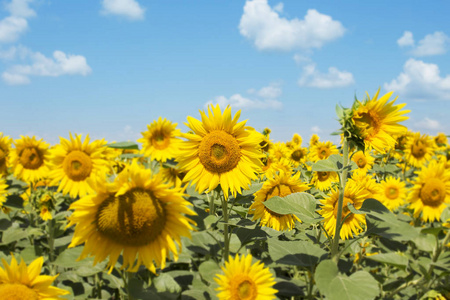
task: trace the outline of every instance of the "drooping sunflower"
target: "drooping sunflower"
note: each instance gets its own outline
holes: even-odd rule
[[[321,172],[313,172],[313,175],[311,179],[311,184],[317,189],[324,191],[328,190],[332,187],[333,183],[338,183],[339,181],[339,177],[337,173],[338,172],[324,171],[325,172],[319,171]]]
[[[94,141],[90,143],[89,135],[87,135],[82,143],[81,139],[81,135],[75,135],[75,139],[70,132],[70,140],[60,137],[60,144],[56,145],[51,151],[50,162],[53,168],[49,175],[52,179],[51,185],[58,185],[58,191],[62,191],[63,194],[69,194],[72,198],[81,197],[94,192],[93,188],[89,185],[89,180],[104,180],[107,174],[110,170],[110,162],[107,158],[106,152],[110,149],[105,146],[107,142],[103,139]]]
[[[10,151],[12,139],[8,136],[3,136],[3,132],[0,132],[0,176],[4,175],[7,173],[8,163],[8,158]]]
[[[440,216],[442,212],[450,203],[450,169],[446,169],[444,163],[439,163],[432,159],[429,164],[421,169],[418,173],[418,177],[413,182],[414,185],[409,194],[408,200],[410,203],[409,208],[414,209],[414,217],[417,218],[421,215],[421,219],[427,222],[432,222],[435,220],[440,220]]]
[[[122,252],[123,262],[122,268],[135,272],[141,264],[145,265],[149,270],[156,274],[156,267],[164,268],[170,251],[176,261],[178,257],[177,245],[181,250],[181,236],[189,237],[195,223],[185,215],[196,214],[189,208],[190,203],[183,198],[183,193],[179,187],[172,187],[163,181],[159,174],[155,174],[134,162],[120,173],[111,184],[97,183],[95,190],[96,194],[88,195],[73,203],[70,207],[74,212],[69,218],[69,226],[76,225],[74,235],[69,248],[85,243],[80,260],[90,255],[94,256],[94,264],[101,262],[109,256],[108,266],[113,268]]]
[[[407,142],[404,150],[406,159],[409,164],[417,168],[421,168],[425,163],[429,161],[434,153],[435,148],[434,143],[432,138],[426,134],[421,135],[420,132],[416,132],[414,135],[409,138]]]
[[[252,264],[252,255],[248,254],[247,256],[242,255],[241,257],[237,254],[234,259],[230,256],[224,266],[221,267],[224,274],[216,274],[215,280],[219,285],[219,287],[215,289],[219,292],[217,296],[220,300],[269,300],[277,298],[275,295],[278,291],[272,287],[276,283],[274,278],[269,269],[264,267],[264,263],[258,261]]]
[[[300,221],[294,214],[280,215],[268,209],[263,203],[267,200],[275,196],[284,197],[293,193],[302,192],[309,189],[308,185],[307,185],[300,180],[300,172],[299,172],[292,176],[288,173],[281,171],[271,179],[265,181],[261,189],[255,193],[255,199],[249,209],[249,213],[254,215],[252,220],[256,220],[260,219],[260,225],[263,226],[270,227],[278,231],[291,230],[294,226],[296,221]]]
[[[362,103],[358,101],[353,112],[352,120],[358,132],[358,135],[363,139],[367,149],[369,150],[373,148],[381,153],[386,153],[389,149],[394,148],[396,141],[396,137],[405,132],[408,128],[398,123],[408,119],[409,118],[403,115],[411,111],[407,110],[400,110],[407,104],[402,104],[394,105],[398,97],[388,103],[388,100],[394,92],[389,92],[378,99],[380,89],[379,88],[371,100],[367,92],[367,99]]]
[[[0,266],[0,291],[1,299],[9,300],[10,299],[49,300],[66,299],[59,296],[68,295],[69,291],[64,290],[51,285],[58,276],[39,275],[43,265],[43,257],[39,257],[27,266],[22,259],[19,265],[17,261],[13,255],[11,258],[11,263],[9,264],[2,258],[4,269]]]
[[[381,196],[379,200],[385,206],[392,211],[396,210],[397,208],[405,203],[407,191],[405,184],[400,178],[396,178],[389,176],[384,180],[380,183],[381,189]]]
[[[1,207],[6,200],[6,198],[8,194],[7,188],[8,190],[8,184],[7,186],[6,181],[5,179],[0,177],[0,205]]]
[[[366,174],[368,170],[372,168],[374,163],[375,159],[369,152],[357,151],[353,156],[351,160],[355,162],[358,167],[359,168],[353,171],[356,173],[361,173]]]
[[[147,125],[147,131],[140,133],[144,136],[136,141],[143,144],[141,151],[142,154],[158,161],[164,162],[175,157],[182,141],[179,137],[181,136],[181,130],[176,129],[177,123],[173,123],[165,118],[163,120],[160,116],[159,119],[152,122],[151,124]]]
[[[366,223],[365,215],[361,214],[352,214],[347,206],[350,202],[356,209],[360,209],[364,201],[369,194],[353,182],[348,182],[345,188],[343,205],[342,216],[342,220],[346,219],[342,226],[340,232],[340,238],[345,240],[351,238],[363,230],[361,225]],[[339,189],[333,189],[330,196],[321,201],[323,205],[319,211],[319,212],[324,218],[324,228],[330,236],[334,236],[336,228],[337,213],[338,207],[337,207],[339,195]]]
[[[231,107],[227,107],[222,115],[220,107],[211,105],[208,109],[208,114],[200,110],[202,122],[189,116],[187,125],[195,133],[182,135],[187,139],[182,145],[177,159],[179,163],[180,170],[187,173],[183,180],[196,185],[196,190],[201,193],[207,190],[212,191],[220,184],[226,198],[230,192],[235,196],[243,188],[248,188],[252,179],[256,179],[262,165],[261,159],[263,155],[260,150],[261,135],[254,130],[245,126],[246,121],[238,122],[240,111],[232,118],[231,113]]]
[[[309,155],[309,159],[313,162],[318,162],[316,161],[327,159],[330,155],[334,154],[338,154],[339,152],[337,148],[331,141],[323,142],[318,141],[315,145],[311,147]]]
[[[14,141],[15,148],[10,153],[10,161],[13,168],[15,177],[26,182],[34,182],[48,175],[49,169],[47,165],[48,164],[49,144],[43,141],[43,139],[37,140],[35,137],[21,136],[21,138]]]

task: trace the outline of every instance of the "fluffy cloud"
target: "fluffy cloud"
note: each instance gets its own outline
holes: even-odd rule
[[[442,127],[440,123],[436,120],[430,119],[426,117],[422,120],[416,123],[415,126],[416,127],[420,129],[433,130],[438,130],[442,129]]]
[[[434,32],[436,33],[426,35],[423,39],[419,41],[416,47],[413,35],[410,31],[405,31],[402,37],[397,40],[397,44],[401,47],[405,47],[407,46],[412,47],[410,54],[414,56],[428,56],[444,54],[447,52],[447,49],[450,39],[447,35],[442,32]]]
[[[134,0],[103,0],[102,3],[103,8],[101,12],[104,14],[110,14],[123,16],[131,20],[140,20],[144,19],[145,9],[141,7],[139,3]]]
[[[30,76],[48,76],[55,77],[65,75],[81,75],[85,76],[91,73],[91,69],[87,63],[86,58],[80,55],[68,55],[61,51],[55,51],[53,54],[53,58],[49,58],[38,52],[34,53],[29,50],[27,57],[31,62],[30,64],[16,65],[13,66],[7,70],[2,74],[2,78],[7,84],[14,85],[28,84],[30,81]]]
[[[5,5],[6,9],[9,11],[12,16],[27,18],[31,17],[36,16],[36,14],[34,10],[29,7],[29,4],[33,2],[33,0],[12,0],[11,2]]]
[[[426,63],[420,60],[410,58],[404,65],[403,70],[396,79],[394,79],[389,83],[384,83],[384,88],[387,90],[393,90],[400,95],[406,98],[418,100],[432,100],[437,99],[446,100],[450,100],[450,75],[441,78],[439,68],[436,64]]]
[[[319,133],[322,131],[320,127],[318,126],[314,126],[312,127],[311,128],[311,132],[314,133],[318,134]]]
[[[281,50],[286,51],[294,49],[303,49],[320,48],[326,43],[341,37],[344,33],[345,29],[342,24],[338,21],[333,20],[330,16],[320,13],[313,9],[308,10],[303,20],[295,18],[291,20],[280,17],[279,13],[283,8],[281,3],[277,5],[272,9],[268,4],[267,0],[255,0],[251,1],[247,1],[244,7],[244,12],[241,18],[239,26],[240,33],[245,37],[253,41],[256,47],[260,50]]]
[[[328,73],[320,73],[316,68],[316,66],[313,62],[303,67],[303,73],[298,82],[299,85],[302,86],[312,87],[324,89],[331,88],[343,87],[348,86],[354,83],[354,79],[352,73],[345,71],[339,71],[336,67],[331,67],[328,69]]]
[[[35,11],[30,8],[29,5],[33,0],[13,0],[5,5],[6,10],[11,14],[0,21],[0,43],[8,43],[16,41],[28,28],[28,23],[27,19],[36,15]]]

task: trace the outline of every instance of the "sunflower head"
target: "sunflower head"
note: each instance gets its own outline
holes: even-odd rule
[[[339,176],[337,172],[325,171],[321,171],[317,172],[314,172],[312,177],[311,180],[311,184],[317,189],[324,191],[331,189],[333,185],[334,184],[339,182]]]
[[[320,139],[318,135],[317,134],[313,134],[310,139],[309,144],[309,146],[310,148],[318,143]]]
[[[295,133],[292,138],[291,142],[293,146],[301,146],[302,142],[302,138],[299,134]]]
[[[353,156],[351,160],[355,162],[358,167],[357,171],[356,169],[355,171],[358,172],[367,173],[368,170],[372,168],[373,165],[375,160],[373,156],[368,152],[358,151]]]
[[[396,178],[389,176],[384,180],[380,183],[381,189],[380,197],[379,199],[389,210],[393,211],[397,209],[397,208],[405,203],[407,191],[405,183],[400,178]]]
[[[420,132],[416,132],[415,134],[408,138],[405,147],[405,151],[404,149],[406,159],[409,164],[417,168],[422,167],[425,163],[429,161],[433,155],[435,150],[434,140],[429,136],[425,134],[421,135]]]
[[[7,173],[8,163],[8,159],[11,147],[12,139],[8,136],[3,136],[3,132],[0,132],[0,176],[5,174]]]
[[[328,158],[330,155],[334,154],[338,154],[339,152],[336,146],[332,142],[328,141],[326,142],[318,142],[313,146],[311,147],[309,155],[309,159],[313,162],[316,162],[320,160],[324,160]]]

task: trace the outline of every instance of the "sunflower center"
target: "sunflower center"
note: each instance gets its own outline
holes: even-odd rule
[[[214,173],[225,173],[235,168],[240,160],[241,153],[239,144],[233,136],[221,130],[217,130],[209,133],[203,137],[199,147],[199,160],[207,171]]]
[[[350,211],[347,205],[349,203],[353,204],[353,200],[349,198],[344,196],[343,203],[342,212],[342,216],[341,220],[343,220],[350,212]],[[338,202],[337,200],[334,204],[334,215],[337,219],[338,204],[337,206]]]
[[[303,152],[300,150],[296,150],[292,152],[291,157],[294,161],[299,162],[303,157]]]
[[[397,188],[393,187],[390,187],[385,190],[385,196],[389,199],[393,200],[398,198],[399,194],[399,190]]]
[[[322,181],[326,181],[329,178],[330,174],[329,172],[319,172],[317,173],[318,175],[318,180],[322,182]]]
[[[5,151],[1,148],[0,149],[0,166],[1,168],[4,164],[5,166],[6,160],[6,155]]]
[[[84,151],[74,150],[69,153],[64,159],[63,164],[63,168],[66,174],[71,180],[76,181],[82,181],[89,177],[91,173],[92,169],[92,163],[91,159]]]
[[[169,146],[170,140],[170,136],[165,135],[164,132],[161,131],[155,134],[154,134],[151,140],[151,143],[156,149],[161,150],[165,149]]]
[[[231,300],[255,300],[257,297],[257,288],[255,283],[248,275],[244,274],[237,274],[231,281]]]
[[[366,164],[366,160],[362,158],[359,158],[357,162],[358,167],[360,168],[364,168]]]
[[[424,144],[419,141],[412,145],[411,152],[414,157],[418,158],[422,158],[424,157],[426,153],[426,148]]]
[[[330,150],[327,148],[321,148],[318,154],[320,160],[328,158],[330,154]]]
[[[3,283],[1,284],[0,285],[0,296],[1,294],[3,300],[36,300],[40,299],[39,295],[32,289],[22,284],[16,283]]]
[[[364,137],[368,136],[372,136],[378,133],[378,132],[380,128],[380,121],[377,115],[373,113],[369,112],[365,112],[367,113],[362,113],[359,119],[360,122],[365,123],[364,127],[365,131],[366,132],[361,132]]]
[[[43,159],[42,154],[37,147],[29,147],[24,149],[20,152],[19,158],[20,162],[25,169],[30,169],[34,170],[37,169],[42,166],[44,162]]]
[[[445,199],[446,195],[446,188],[444,182],[436,178],[429,178],[426,182],[422,187],[420,191],[420,197],[425,205],[436,207],[443,203]]]
[[[116,197],[112,195],[101,204],[97,212],[96,219],[96,226],[98,231],[107,238],[125,246],[132,246],[137,247],[146,245],[156,240],[165,227],[167,214],[163,205],[152,193],[140,188],[135,188],[120,196]]]

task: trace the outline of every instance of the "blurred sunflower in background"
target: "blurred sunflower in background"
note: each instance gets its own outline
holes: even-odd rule
[[[373,166],[375,159],[369,152],[357,151],[352,157],[352,161],[354,161],[358,167],[359,168],[353,171],[355,173],[361,173],[366,174]]]
[[[421,135],[420,132],[416,132],[413,136],[409,137],[406,143],[404,153],[405,151],[405,157],[407,162],[411,165],[417,168],[421,168],[425,163],[429,161],[434,153],[435,148],[433,139],[429,136],[425,134]]]
[[[11,258],[11,263],[9,264],[2,258],[4,268],[0,267],[0,291],[1,299],[10,300],[20,299],[35,300],[49,300],[66,299],[59,296],[68,295],[70,292],[59,288],[51,286],[51,285],[58,276],[39,275],[41,271],[44,261],[43,257],[39,257],[27,266],[22,259],[19,265],[16,259],[13,255]]]
[[[443,133],[438,133],[438,135],[434,137],[435,146],[441,150],[443,150],[448,147],[448,141],[447,136]]]
[[[0,132],[0,176],[4,175],[7,173],[8,167],[8,159],[11,147],[12,139],[8,136],[3,136],[3,132]]]
[[[289,157],[289,148],[285,145],[287,144],[280,142],[276,142],[278,143],[273,143],[269,150],[269,154],[272,158],[275,161],[279,161],[283,159],[285,159]]]
[[[428,165],[422,168],[419,172],[413,183],[414,185],[409,194],[408,200],[410,203],[409,208],[414,210],[414,217],[418,219],[419,215],[424,222],[432,222],[436,220],[440,221],[440,216],[442,212],[450,203],[450,169],[446,169],[444,163],[439,163],[435,160],[431,160]]]
[[[234,259],[230,256],[223,267],[221,267],[224,274],[216,274],[215,280],[219,286],[216,290],[218,291],[217,297],[221,300],[269,300],[277,298],[275,295],[278,291],[272,287],[276,282],[273,275],[270,272],[269,268],[265,268],[263,263],[259,261],[252,264],[252,255],[249,254],[240,256],[237,254]]]
[[[6,181],[5,179],[0,177],[0,207],[5,203],[8,193],[7,188],[8,190],[8,184],[7,186]]]
[[[291,143],[293,147],[301,146],[302,144],[302,138],[299,134],[295,133],[294,134],[291,140]]]
[[[384,180],[380,183],[381,189],[381,196],[378,200],[391,211],[395,210],[400,206],[404,204],[406,199],[407,191],[405,183],[399,178],[397,178],[390,176]]]
[[[322,142],[318,141],[315,145],[311,147],[309,155],[309,159],[313,162],[316,162],[320,160],[323,160],[327,159],[330,155],[334,154],[338,154],[339,152],[336,146],[332,142],[328,141],[326,142]]]
[[[202,121],[189,116],[187,125],[195,133],[182,135],[188,140],[182,143],[177,159],[181,171],[186,172],[185,182],[189,181],[196,186],[196,190],[201,193],[206,190],[211,191],[220,185],[225,197],[230,193],[234,196],[243,189],[247,189],[252,179],[255,180],[262,167],[261,159],[263,156],[260,145],[262,141],[262,135],[246,126],[246,121],[238,122],[240,111],[232,118],[231,107],[227,106],[222,114],[219,105],[211,105],[208,109],[208,114],[200,110]]]
[[[306,148],[302,148],[301,146],[295,146],[289,150],[288,159],[290,160],[294,167],[298,167],[306,163],[307,159],[307,153],[308,153]]]
[[[151,272],[156,273],[156,267],[164,268],[169,254],[172,253],[174,260],[178,259],[178,248],[181,249],[181,236],[190,237],[194,222],[185,215],[196,215],[190,208],[191,204],[183,198],[183,194],[180,188],[173,188],[159,176],[133,162],[118,175],[112,184],[105,184],[103,180],[95,186],[95,194],[86,196],[73,203],[69,208],[75,211],[69,218],[69,226],[76,225],[70,248],[85,243],[80,259],[83,259],[89,255],[94,256],[94,264],[103,261],[109,256],[108,267],[113,268],[122,252],[123,259],[122,268],[135,273],[141,264],[145,265]]]
[[[152,122],[151,124],[147,125],[147,131],[140,133],[144,136],[136,141],[144,144],[140,152],[145,156],[161,162],[165,162],[170,159],[175,158],[180,146],[182,140],[177,137],[181,137],[181,130],[176,129],[177,123],[173,123],[165,118],[163,120],[160,116],[159,119]]]
[[[293,193],[302,192],[309,189],[308,185],[307,185],[300,180],[300,174],[299,172],[292,176],[290,172],[288,173],[281,171],[272,178],[265,181],[261,189],[255,193],[254,201],[249,209],[249,213],[254,215],[252,220],[256,220],[260,219],[260,225],[272,228],[276,230],[281,231],[294,228],[295,222],[300,221],[294,214],[282,215],[278,214],[265,207],[263,202],[275,196],[284,197]]]
[[[72,198],[81,197],[94,192],[93,188],[89,185],[89,180],[97,180],[95,179],[105,180],[107,172],[110,172],[110,162],[107,158],[106,152],[111,150],[105,146],[107,142],[103,139],[94,141],[90,143],[89,135],[87,135],[82,143],[81,139],[81,135],[75,135],[75,139],[70,132],[70,140],[60,137],[60,144],[56,145],[51,151],[50,162],[52,166],[52,170],[49,174],[52,180],[51,185],[58,185],[58,193],[60,190],[64,194],[69,194]]]
[[[48,166],[49,144],[42,140],[44,139],[36,140],[35,136],[31,137],[25,136],[21,136],[21,138],[14,141],[15,148],[10,153],[10,163],[14,170],[14,176],[19,179],[26,182],[34,182],[48,175],[49,170]]]
[[[352,120],[358,134],[363,140],[367,150],[374,149],[381,153],[386,153],[387,150],[395,147],[396,141],[396,137],[404,133],[407,129],[404,125],[397,124],[408,119],[404,114],[409,113],[409,110],[400,110],[407,104],[402,104],[394,105],[398,97],[393,100],[388,102],[393,92],[389,92],[378,99],[380,89],[379,88],[371,100],[367,92],[367,99],[363,102],[357,101],[354,106]]]
[[[318,135],[317,134],[313,134],[310,139],[309,144],[309,146],[310,148],[318,143],[320,139]]]
[[[352,182],[357,186],[361,187],[367,194],[366,198],[373,198],[377,200],[382,197],[381,196],[381,186],[377,182],[373,175],[369,175],[362,173],[354,173],[350,179],[348,179],[348,182]]]
[[[313,175],[311,179],[311,184],[317,189],[322,190],[320,191],[325,191],[330,189],[334,183],[338,183],[339,181],[339,177],[337,173],[338,172],[324,171],[320,171],[318,172],[313,172]]]

